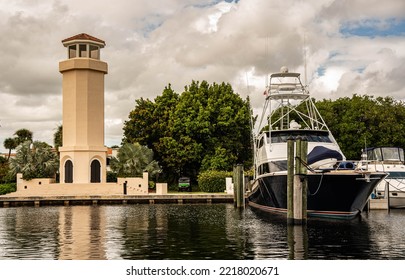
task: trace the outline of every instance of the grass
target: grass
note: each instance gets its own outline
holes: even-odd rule
[[[8,183],[4,184],[0,184],[0,195],[3,195],[8,193],[15,192],[16,190],[16,183]]]

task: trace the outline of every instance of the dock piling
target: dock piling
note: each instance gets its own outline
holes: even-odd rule
[[[386,181],[385,188],[385,190],[384,195],[387,201],[387,207],[389,213],[390,210],[390,197],[389,190],[390,185],[389,181]]]
[[[234,189],[234,203],[235,207],[240,208],[244,208],[244,204],[245,197],[244,186],[243,165],[239,164],[234,167],[233,171]]]
[[[288,139],[287,144],[287,224],[305,224],[307,219],[307,166],[306,168],[308,144],[307,141],[297,138],[295,144],[295,166],[294,163],[294,142],[292,139]]]
[[[294,222],[294,199],[293,195],[294,181],[294,142],[293,138],[289,138],[287,141],[287,220],[288,224],[293,224]]]

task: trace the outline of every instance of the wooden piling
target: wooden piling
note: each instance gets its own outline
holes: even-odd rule
[[[294,185],[293,190],[294,202],[293,206],[294,220],[294,224],[300,224],[300,222],[302,218],[302,185],[300,173],[301,173],[301,146],[302,148],[301,142],[302,142],[300,138],[297,138],[296,142],[295,161],[295,166]]]
[[[233,167],[233,174],[232,178],[233,186],[233,197],[234,207],[237,207],[237,188],[238,190],[237,183],[238,183],[237,180],[237,168],[235,164]]]
[[[384,195],[387,200],[387,209],[389,213],[390,210],[390,202],[389,185],[390,184],[389,181],[386,181],[385,190]]]
[[[243,208],[244,206],[244,193],[243,174],[243,165],[239,164],[233,169],[234,171],[233,177],[234,183],[234,203],[235,207],[239,208]]]
[[[305,224],[307,220],[307,199],[308,185],[307,172],[307,168],[306,164],[307,164],[308,143],[305,139],[304,139],[301,143],[301,173],[302,179],[301,177],[302,185],[302,223]]]
[[[307,168],[305,163],[307,162],[307,152],[308,146],[307,141],[298,138],[296,141],[295,174],[294,177],[293,198],[293,202],[294,224],[302,224],[306,223],[307,217]]]
[[[287,223],[289,224],[293,224],[294,222],[294,198],[293,194],[294,182],[294,143],[295,145],[293,138],[289,138],[287,141]]]

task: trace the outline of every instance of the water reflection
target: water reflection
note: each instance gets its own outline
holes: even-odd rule
[[[289,250],[289,259],[302,260],[303,260],[307,259],[308,251],[308,238],[306,225],[288,225],[287,228],[287,235]]]
[[[405,259],[405,243],[403,226],[405,219],[405,211],[377,211],[364,214],[362,218],[349,221],[331,221],[310,219],[306,226],[287,226],[285,217],[254,212],[249,208],[244,211],[234,209],[232,205],[130,205],[88,206],[0,208],[0,259],[187,259]]]
[[[105,220],[105,208],[95,207],[78,206],[76,207],[63,207],[59,209],[58,236],[58,253],[56,258],[61,259],[76,259],[80,260],[85,259],[106,259],[105,251],[105,242],[104,229],[106,225]]]

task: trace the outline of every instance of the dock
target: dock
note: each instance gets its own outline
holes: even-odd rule
[[[389,203],[388,199],[385,199],[382,198],[378,199],[370,199],[369,202],[369,209],[372,210],[388,210],[389,208]]]
[[[157,195],[153,194],[145,195],[92,195],[70,196],[9,196],[0,196],[0,207],[34,206],[34,207],[45,206],[59,206],[82,205],[100,205],[123,204],[191,204],[189,203],[198,204],[231,203],[233,203],[233,195],[225,194],[179,194],[175,194]]]

